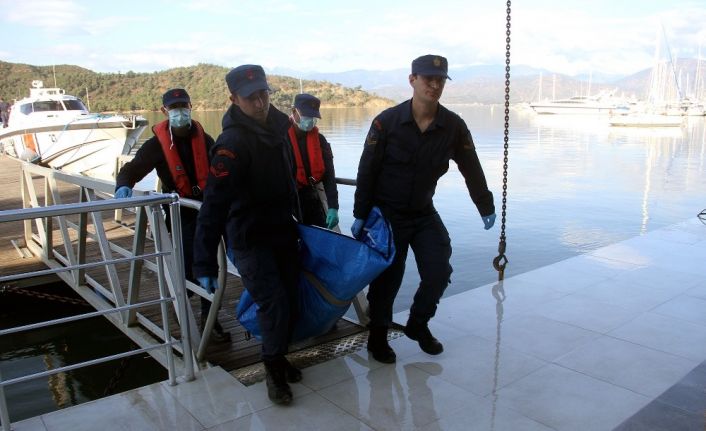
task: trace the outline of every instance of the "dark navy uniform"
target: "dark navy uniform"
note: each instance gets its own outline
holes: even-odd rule
[[[132,160],[123,166],[116,177],[116,190],[122,186],[133,188],[136,183],[140,181],[154,169],[161,182],[162,193],[176,192],[176,186],[160,143],[155,135],[144,143],[137,152]],[[193,240],[198,210],[182,207],[181,212],[183,248],[184,252],[185,274],[187,279],[194,281],[192,272]],[[192,184],[197,184],[194,160],[191,144],[191,136],[181,136],[173,135],[172,138],[177,149],[184,168]],[[215,144],[213,138],[204,132],[206,147],[209,151]],[[189,197],[195,200],[201,200],[201,195]],[[191,132],[195,134],[195,128],[191,127]],[[166,226],[170,226],[168,218]]]
[[[243,113],[237,105],[232,105],[223,117],[223,130],[212,152],[211,165],[202,207],[199,213],[195,244],[194,272],[197,277],[217,275],[217,247],[222,235],[227,233],[229,255],[238,269],[245,287],[259,306],[258,317],[263,336],[262,356],[265,362],[286,354],[291,328],[290,319],[294,318],[292,310],[296,303],[296,283],[298,271],[298,235],[294,216],[297,203],[291,148],[286,137],[289,120],[287,115],[270,105],[266,128]]]
[[[408,249],[411,245],[416,259],[421,281],[410,310],[410,318],[425,324],[435,313],[437,305],[448,284],[452,270],[450,263],[451,248],[449,235],[432,202],[438,179],[448,171],[449,160],[454,160],[463,176],[470,195],[482,217],[494,213],[493,196],[489,189],[469,131],[465,123],[458,115],[439,105],[435,119],[422,134],[412,115],[411,99],[380,113],[372,123],[359,164],[354,206],[354,218],[365,219],[373,205],[378,205],[391,223],[397,253],[392,265],[371,283],[368,295],[371,327],[389,327],[392,322],[393,303],[402,281]]]

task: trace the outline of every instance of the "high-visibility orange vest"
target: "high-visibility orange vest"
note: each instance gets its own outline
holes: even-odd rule
[[[183,197],[194,197],[194,187],[193,187],[179,155],[178,149],[173,146],[169,127],[169,121],[165,120],[155,125],[152,130],[159,141],[161,146],[171,174],[176,186],[176,190],[179,195]],[[191,135],[191,147],[193,154],[198,187],[202,190],[205,188],[209,170],[209,164],[206,146],[205,133],[201,125],[192,119],[192,126],[195,130]]]
[[[318,128],[314,127],[313,129],[306,133],[306,140],[308,159],[309,159],[310,175],[314,183],[320,182],[325,172],[325,167],[319,137]],[[299,188],[312,185],[306,173],[294,126],[293,124],[289,129],[288,132],[293,148],[295,159],[297,166],[296,179]]]

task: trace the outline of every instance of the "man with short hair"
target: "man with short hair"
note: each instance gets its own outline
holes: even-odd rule
[[[471,135],[464,121],[439,103],[448,75],[448,64],[446,58],[436,55],[424,55],[414,60],[408,80],[413,90],[412,99],[384,111],[374,119],[368,133],[359,164],[354,202],[354,221],[351,231],[356,238],[361,236],[365,219],[373,206],[378,206],[391,224],[396,251],[393,263],[371,283],[367,297],[369,302],[370,329],[367,347],[375,360],[385,363],[394,363],[397,357],[387,341],[387,332],[392,322],[393,304],[402,281],[409,246],[413,250],[421,280],[413,300],[404,333],[410,338],[417,341],[424,352],[434,355],[443,352],[443,346],[429,331],[428,322],[434,315],[439,301],[450,280],[452,269],[450,264],[451,248],[449,234],[433,204],[433,198],[438,179],[448,171],[449,160],[454,160],[463,176],[470,195],[480,214],[486,229],[491,229],[496,218],[492,194],[489,190]]]
[[[269,88],[262,66],[246,64],[232,69],[225,77],[232,104],[222,119],[223,130],[216,142],[196,233],[194,271],[201,285],[207,288],[215,284],[218,269],[216,257],[218,244],[222,235],[226,233],[228,254],[240,273],[243,284],[258,306],[257,316],[262,337],[262,358],[265,367],[268,396],[274,403],[286,405],[292,402],[292,392],[288,383],[300,381],[303,375],[285,357],[292,332],[297,305],[296,298],[298,270],[298,232],[294,216],[298,205],[291,149],[286,137],[290,123],[287,115],[270,105]]]
[[[290,118],[292,124],[288,130],[288,136],[291,143],[296,164],[296,179],[302,215],[301,222],[305,224],[318,226],[333,229],[338,225],[338,195],[331,147],[324,135],[320,133],[316,125],[317,120],[321,118],[319,109],[321,100],[310,94],[302,93],[296,95]],[[326,206],[319,190],[322,185],[325,196]]]
[[[200,123],[191,118],[191,107],[190,96],[184,89],[177,88],[166,91],[163,95],[161,111],[167,119],[157,124],[152,128],[154,135],[143,144],[132,159],[121,168],[116,178],[116,198],[132,197],[132,187],[155,169],[161,183],[163,193],[177,192],[180,197],[201,201],[203,196],[202,191],[205,186],[209,167],[209,150],[214,144],[213,138],[205,132]],[[181,207],[182,239],[186,279],[196,283],[192,273],[193,241],[198,211],[191,208]],[[209,339],[218,342],[231,341],[230,333],[224,331],[217,319]],[[211,302],[205,298],[201,298],[201,328],[205,326],[206,319],[211,307]]]

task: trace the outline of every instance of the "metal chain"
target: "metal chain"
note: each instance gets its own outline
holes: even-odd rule
[[[493,263],[494,268],[498,271],[498,280],[502,281],[504,277],[504,269],[508,262],[505,255],[506,245],[506,237],[505,233],[506,223],[507,195],[507,183],[509,136],[509,117],[510,83],[510,66],[511,18],[511,0],[508,0],[506,12],[506,39],[505,82],[504,137],[504,149],[502,199],[501,228],[498,249],[498,256],[494,258]]]
[[[0,293],[5,293],[5,292],[28,296],[32,297],[60,302],[73,305],[86,306],[91,306],[88,303],[80,299],[72,298],[59,295],[52,294],[39,292],[32,290],[27,289],[14,286],[4,286],[0,289]]]

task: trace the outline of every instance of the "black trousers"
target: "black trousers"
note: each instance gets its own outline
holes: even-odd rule
[[[262,335],[262,358],[264,362],[272,361],[287,353],[289,343],[297,316],[298,305],[297,298],[297,283],[299,268],[299,263],[296,241],[290,244],[277,246],[259,245],[243,250],[230,249],[229,253],[233,258],[233,262],[240,274],[244,286],[253,298],[258,307],[257,315]]]
[[[302,214],[302,223],[315,226],[326,227],[326,212],[324,211],[324,207],[318,194],[318,191],[312,187],[305,187],[298,190]]]
[[[367,296],[369,304],[370,327],[388,327],[392,324],[393,304],[402,282],[409,246],[412,248],[421,280],[410,310],[410,318],[426,324],[435,314],[437,306],[449,282],[452,269],[450,264],[451,248],[449,234],[438,213],[416,217],[404,217],[393,214],[386,214],[391,224],[396,248],[396,254],[392,264],[371,283]]]

